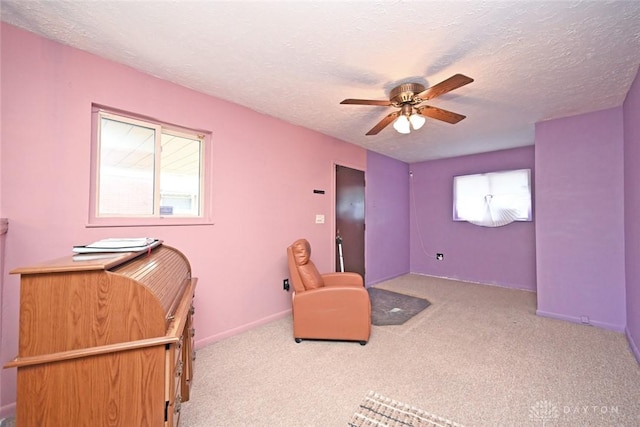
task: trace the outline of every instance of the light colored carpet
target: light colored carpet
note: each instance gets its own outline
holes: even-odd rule
[[[408,275],[383,283],[379,287],[428,299],[433,304],[401,326],[374,326],[369,343],[364,347],[356,343],[312,341],[293,342],[291,318],[282,319],[199,349],[191,400],[183,405],[181,425],[191,427],[234,426],[346,426],[364,396],[371,390],[388,397],[467,426],[640,426],[640,368],[630,351],[623,334],[536,316],[535,293],[413,275]]]

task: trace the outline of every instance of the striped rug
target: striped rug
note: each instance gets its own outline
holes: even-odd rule
[[[439,417],[417,408],[385,397],[377,393],[370,391],[353,416],[348,425],[351,427],[418,427],[462,427],[461,425],[452,421]]]

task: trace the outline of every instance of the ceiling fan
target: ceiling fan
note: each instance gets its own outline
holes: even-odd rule
[[[425,88],[421,83],[404,83],[391,90],[389,100],[344,99],[340,104],[368,105],[379,106],[390,106],[401,110],[390,113],[374,126],[366,135],[376,135],[389,124],[395,120],[394,127],[398,132],[408,134],[412,126],[417,131],[425,122],[425,116],[453,124],[457,123],[467,116],[462,115],[449,111],[427,105],[419,106],[423,102],[429,100],[463,86],[475,80],[459,73],[429,88]]]

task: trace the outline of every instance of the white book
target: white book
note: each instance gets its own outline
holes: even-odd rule
[[[122,253],[112,253],[114,252],[107,253],[103,252],[101,253],[77,253],[72,257],[73,261],[90,261],[99,260],[112,259],[118,257],[122,255]]]
[[[78,253],[114,252],[133,252],[140,251],[152,248],[160,244],[159,240],[152,238],[106,238],[87,245],[79,245],[73,247],[73,252]]]

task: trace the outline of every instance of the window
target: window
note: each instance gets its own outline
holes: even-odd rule
[[[505,171],[471,175],[454,176],[454,220],[465,221],[478,225],[490,227],[505,225],[515,221],[532,221],[531,200],[531,186],[530,169],[522,169],[518,170]]]
[[[94,107],[93,122],[95,139],[93,149],[92,189],[93,193],[89,225],[125,225],[196,224],[209,223],[209,204],[206,189],[210,180],[207,143],[211,136],[206,132],[181,128],[153,120]]]

